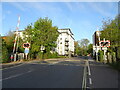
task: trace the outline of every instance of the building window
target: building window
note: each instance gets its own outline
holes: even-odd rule
[[[59,43],[62,44],[62,42]]]

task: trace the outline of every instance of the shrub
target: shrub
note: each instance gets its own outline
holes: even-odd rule
[[[118,61],[116,62],[111,63],[108,65],[112,66],[112,67],[120,72],[120,61]]]
[[[103,55],[104,55],[103,51],[99,51],[98,54],[98,60],[101,62],[103,62]]]
[[[2,61],[0,62],[5,63],[9,62],[9,58],[8,51],[6,45],[6,41],[5,43],[4,39],[2,39]]]

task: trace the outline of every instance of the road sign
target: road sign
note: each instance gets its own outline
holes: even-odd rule
[[[25,48],[24,53],[29,53],[29,48]]]
[[[100,42],[100,46],[103,47],[110,47],[110,41],[108,40],[104,41],[98,41]]]
[[[42,50],[40,51],[42,51],[46,50],[45,49],[44,45],[43,47],[42,45],[40,49]]]
[[[23,48],[30,48],[30,43],[23,43]]]

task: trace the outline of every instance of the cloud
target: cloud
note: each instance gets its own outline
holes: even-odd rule
[[[73,12],[74,8],[73,10],[73,4],[72,6],[70,2],[67,2],[65,3],[69,10]]]
[[[57,12],[55,13],[63,11],[58,7],[56,6],[55,8],[54,5],[49,4],[51,3],[39,2],[25,2],[24,5],[21,1],[21,3],[11,3],[12,5],[16,7],[22,11],[25,11],[30,10],[30,12],[32,8],[34,12],[35,11],[37,10],[38,14],[39,12],[42,13],[52,13],[50,12],[54,13]]]
[[[89,3],[89,6],[94,10],[104,16],[109,17],[114,15],[107,10],[108,8],[109,10],[111,7],[111,5],[110,4],[106,4],[106,6],[103,6],[103,3]],[[107,7],[107,9],[105,8]]]
[[[84,9],[86,9],[85,5],[81,2],[65,2],[65,4],[67,7],[72,13],[80,11],[80,12],[83,11],[87,11]]]
[[[78,8],[83,10],[84,8],[85,10],[85,5],[81,3],[76,3],[76,5]]]
[[[12,5],[22,11],[25,11],[27,9],[25,8],[21,5],[21,4],[17,2],[12,2],[14,3],[9,3]]]
[[[83,4],[82,4],[78,2],[65,2],[65,4],[68,8],[69,10],[73,12],[74,11],[80,9],[84,9],[84,8]]]

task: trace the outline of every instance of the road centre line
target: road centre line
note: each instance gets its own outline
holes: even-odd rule
[[[82,86],[82,90],[84,90],[86,87],[86,71],[87,73],[86,67],[87,65],[85,60],[84,70],[83,73],[83,77]]]
[[[88,74],[91,75],[90,66],[89,65],[89,61],[87,61],[88,70]]]
[[[88,75],[91,76],[90,65],[89,64],[89,60],[87,61],[88,71]],[[89,76],[89,83],[92,84],[92,80]]]
[[[90,77],[89,79],[89,83],[92,84],[92,81]]]

